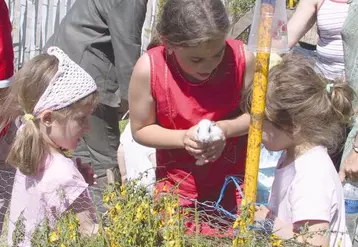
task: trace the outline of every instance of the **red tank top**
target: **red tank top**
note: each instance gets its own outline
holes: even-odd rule
[[[206,83],[199,85],[194,85],[181,76],[175,57],[167,54],[163,46],[156,47],[148,51],[151,68],[151,84],[152,96],[156,103],[156,117],[158,125],[170,129],[189,129],[203,119],[208,119],[215,121],[232,118],[240,114],[239,108],[241,91],[244,83],[245,63],[244,47],[242,41],[232,40],[227,40],[227,44],[222,62],[218,65],[217,72]],[[183,149],[157,150],[157,166],[156,173],[158,181],[165,179],[165,181],[157,183],[160,190],[165,183],[167,190],[179,183],[177,191],[181,196],[202,201],[216,201],[222,186],[227,175],[243,175],[245,168],[247,137],[229,138],[221,157],[215,162],[200,166],[195,166],[195,159]],[[236,201],[235,193],[231,190],[230,195],[227,199],[230,205]],[[182,200],[181,205],[190,205],[192,201]]]

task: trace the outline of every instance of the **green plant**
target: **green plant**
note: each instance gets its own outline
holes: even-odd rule
[[[288,240],[282,240],[274,233],[269,234],[250,228],[249,215],[249,205],[244,199],[241,208],[241,213],[234,222],[224,221],[222,217],[209,213],[198,206],[194,208],[179,208],[179,197],[174,193],[163,190],[166,194],[160,194],[155,190],[153,196],[146,188],[139,186],[135,180],[123,185],[116,184],[108,187],[104,194],[103,200],[108,211],[100,217],[99,231],[90,236],[81,234],[79,221],[74,213],[70,211],[62,215],[52,228],[47,219],[36,228],[32,236],[31,246],[42,247],[130,247],[216,247],[296,247],[309,246],[295,242],[298,236]],[[14,246],[18,246],[24,237],[25,222],[23,217],[16,222],[17,229],[14,233]],[[200,225],[210,222],[216,222],[217,232],[209,235],[203,235],[200,231]],[[190,220],[195,226],[194,232],[188,232],[186,224]],[[302,229],[302,234],[305,234],[306,229]],[[306,232],[305,237],[310,237]]]

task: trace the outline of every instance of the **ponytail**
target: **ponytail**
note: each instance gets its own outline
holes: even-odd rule
[[[336,119],[340,121],[343,124],[347,124],[351,123],[351,120],[354,114],[353,109],[352,103],[355,97],[355,94],[353,90],[347,83],[343,82],[336,82],[335,84],[331,83],[328,83],[326,88],[330,99],[330,103],[332,112]]]
[[[46,155],[48,152],[48,145],[45,141],[38,127],[37,120],[30,120],[20,127],[11,148],[10,152],[8,156],[7,162],[13,166],[17,167],[24,175],[31,176],[35,176],[42,165],[45,161]]]

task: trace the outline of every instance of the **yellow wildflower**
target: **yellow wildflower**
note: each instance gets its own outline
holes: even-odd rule
[[[70,222],[69,224],[69,228],[70,230],[74,230],[75,228],[75,226],[73,222]]]
[[[76,239],[76,232],[72,231],[71,231],[70,235],[70,239],[73,241],[77,240]]]
[[[173,215],[175,213],[175,209],[171,206],[169,206],[171,205],[167,206],[166,211],[167,209],[167,213],[170,215]]]
[[[61,247],[66,247],[66,245],[62,243],[60,246]]]
[[[141,204],[144,209],[148,209],[149,207],[149,203],[147,202],[142,202]]]
[[[244,243],[245,245],[245,241],[244,238],[240,237],[238,237],[234,239],[233,242],[233,247],[238,247],[243,245]]]
[[[281,247],[282,245],[282,240],[275,234],[273,234],[271,235],[272,247]]]
[[[235,229],[239,226],[241,219],[242,218],[238,217],[237,218],[234,223],[233,225],[233,229]]]
[[[110,199],[109,196],[110,195],[104,195],[103,199],[104,203],[108,203]]]
[[[115,209],[119,212],[121,210],[121,206],[118,202],[115,206]]]
[[[144,218],[144,213],[143,215],[144,211],[143,213],[143,207],[139,206],[137,209],[136,214],[136,219],[141,220]]]
[[[173,218],[170,218],[167,223],[169,225],[175,224],[174,223],[174,222]]]
[[[125,185],[122,184],[120,187],[120,193],[122,197],[123,195],[123,197],[127,195],[127,191]]]
[[[52,242],[50,243],[55,242],[59,240],[59,237],[57,233],[55,232],[51,232],[49,236],[49,241]]]

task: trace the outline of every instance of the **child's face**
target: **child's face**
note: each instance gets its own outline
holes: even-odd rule
[[[196,80],[201,81],[208,79],[212,73],[218,66],[222,60],[225,52],[226,45],[226,41],[225,37],[217,40],[204,43],[195,47],[179,47],[174,49],[174,53],[176,57],[178,63],[181,69],[185,72],[187,76],[191,77]]]
[[[279,129],[273,124],[270,122],[266,120],[264,120],[263,125],[263,130],[262,141],[266,148],[271,151],[278,151],[286,149],[293,145],[293,141],[291,137],[283,131]]]
[[[52,142],[53,142],[58,146],[65,149],[71,150],[75,150],[79,141],[84,134],[90,129],[89,122],[89,117],[92,113],[94,109],[92,105],[88,105],[83,107],[81,111],[77,113],[72,116],[70,116],[63,120],[59,121],[56,120],[52,122],[51,127],[48,132],[48,136]]]

